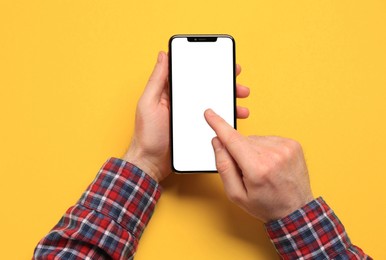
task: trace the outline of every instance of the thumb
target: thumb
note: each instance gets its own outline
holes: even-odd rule
[[[152,101],[150,102],[158,101],[165,87],[166,81],[167,83],[168,71],[168,57],[165,52],[160,51],[162,52],[159,52],[156,64],[150,77],[146,86],[142,97],[147,100]]]
[[[217,136],[212,141],[212,145],[215,153],[216,167],[219,173],[223,183],[225,191],[228,197],[231,201],[238,200],[242,199],[246,197],[246,190],[244,184],[242,180],[242,175],[236,163],[230,154]]]

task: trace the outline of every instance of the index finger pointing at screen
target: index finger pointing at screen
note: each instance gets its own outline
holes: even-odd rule
[[[218,137],[223,144],[235,160],[238,162],[242,161],[242,159],[248,151],[247,150],[249,146],[246,138],[239,133],[222,118],[218,115],[211,109],[207,109],[204,114],[206,120],[209,125],[215,132]]]

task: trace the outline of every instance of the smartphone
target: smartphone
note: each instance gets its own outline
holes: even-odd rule
[[[211,141],[215,134],[204,118],[205,109],[211,108],[236,129],[236,102],[235,93],[236,89],[235,70],[235,40],[229,35],[173,35],[169,41],[169,68],[171,128],[171,158],[173,171],[177,173],[216,172],[215,157]]]

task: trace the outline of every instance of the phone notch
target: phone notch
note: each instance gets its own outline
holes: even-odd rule
[[[208,36],[195,36],[193,37],[187,37],[187,40],[190,42],[216,42],[218,37]]]

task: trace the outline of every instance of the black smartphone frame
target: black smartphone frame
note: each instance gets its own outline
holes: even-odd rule
[[[172,36],[169,40],[168,46],[169,52],[168,51],[169,61],[169,76],[168,80],[169,84],[169,97],[170,101],[169,105],[170,115],[170,141],[171,151],[170,158],[172,170],[175,173],[179,174],[200,173],[217,173],[217,170],[201,170],[183,171],[177,170],[174,166],[173,160],[174,156],[173,145],[174,140],[173,139],[173,102],[172,79],[172,41],[177,38],[186,38],[190,42],[215,42],[220,37],[225,37],[231,39],[232,43],[233,73],[233,114],[234,112],[233,125],[234,129],[237,129],[237,121],[236,90],[236,46],[234,38],[230,35],[226,34],[177,34]]]

